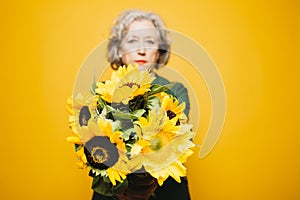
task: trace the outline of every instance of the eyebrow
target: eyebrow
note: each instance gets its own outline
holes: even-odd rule
[[[140,38],[140,36],[134,35],[129,35],[131,36],[127,36],[126,39],[131,39],[132,38],[136,39]],[[149,39],[149,38],[153,39],[157,39],[155,36],[151,35],[147,36],[142,38],[145,39]]]

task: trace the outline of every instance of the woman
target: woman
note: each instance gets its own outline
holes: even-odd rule
[[[155,74],[154,70],[166,64],[168,61],[170,53],[170,44],[167,35],[167,31],[164,29],[162,21],[156,14],[135,10],[130,10],[123,13],[116,19],[114,27],[112,29],[110,41],[109,41],[107,57],[113,69],[117,69],[120,66],[132,64],[138,64],[140,70],[149,70],[156,78],[153,83],[166,84],[170,83],[168,80]],[[141,178],[137,178],[133,175],[128,177],[129,185],[127,189],[123,195],[119,196],[119,199],[140,199],[161,200],[165,200],[169,199],[176,200],[185,200],[190,199],[186,178],[182,178],[181,183],[177,183],[173,178],[168,178],[161,187],[157,187],[156,180],[149,175]],[[169,92],[178,98],[179,102],[186,102],[185,114],[188,116],[189,108],[189,102],[187,90],[182,84],[176,83]],[[114,198],[104,196],[95,192],[93,196],[93,200],[113,199]]]

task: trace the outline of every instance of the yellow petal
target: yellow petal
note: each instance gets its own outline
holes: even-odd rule
[[[114,171],[110,168],[108,168],[107,171],[108,176],[112,184],[115,186],[116,184]]]
[[[79,162],[75,164],[79,167],[77,168],[84,169],[85,165],[83,162]]]
[[[84,153],[84,147],[82,147],[77,151],[75,152],[76,156],[80,158]]]
[[[184,163],[188,160],[186,159],[193,154],[193,151],[191,149],[187,149],[185,153],[184,154],[180,156],[178,160],[182,163]]]
[[[148,125],[148,120],[146,118],[142,117],[140,117],[139,120],[140,125],[143,127]]]
[[[180,163],[176,162],[174,163],[170,166],[169,167],[169,172],[170,176],[172,176],[176,181],[180,183],[181,181],[180,177],[186,176],[186,168]]]
[[[69,114],[73,115],[73,97],[71,96],[72,97],[68,97],[67,102],[67,106],[65,106],[65,107],[69,113]]]
[[[160,187],[161,186],[162,186],[164,182],[166,179],[167,178],[159,177],[157,180],[157,181]]]
[[[116,185],[116,181],[122,182],[122,179],[120,179],[124,177],[125,178],[127,177],[120,171],[116,170],[112,168],[108,168],[107,171],[108,176],[111,182],[114,186]]]
[[[132,158],[132,160],[131,158],[127,164],[127,168],[131,171],[133,172],[141,168],[143,163],[143,158],[140,154],[135,157]]]
[[[149,146],[152,144],[150,142],[142,139],[141,138],[138,142],[139,145],[143,147]]]
[[[112,127],[110,123],[110,122],[103,120],[105,119],[99,118],[98,117],[98,121],[97,121],[100,128],[106,136],[110,137],[112,133]]]
[[[131,149],[131,156],[133,157],[139,154],[141,151],[143,147],[141,145],[135,144],[134,144]]]
[[[120,172],[119,173],[119,174],[123,180],[126,179],[126,175],[124,173]]]
[[[112,101],[115,102],[119,103],[120,102],[126,100],[130,98],[130,94],[132,94],[137,88],[137,86],[134,86],[131,88],[127,86],[123,86],[119,88],[118,88],[114,91]]]
[[[67,141],[73,143],[78,144],[82,144],[82,143],[81,139],[77,136],[69,136],[68,138],[67,136]]]
[[[96,136],[105,136],[105,135],[100,128],[96,122],[97,121],[91,120],[89,120],[88,123],[88,128],[90,132],[91,132]]]
[[[82,154],[80,158],[83,163],[87,163],[87,159],[85,154]]]
[[[118,143],[122,142],[122,138],[121,140],[120,137],[121,132],[119,131],[115,131],[117,132],[113,132],[110,137],[110,141],[113,143]]]
[[[155,178],[157,179],[159,185],[161,186],[165,180],[169,177],[169,173],[168,175],[167,170],[165,167],[164,169],[162,169],[158,171],[153,171],[151,172],[150,170],[149,174]]]
[[[73,111],[72,107],[68,106],[65,106],[66,109],[70,115],[73,115],[74,114]]]
[[[143,85],[139,88],[134,91],[131,95],[131,99],[132,99],[137,96],[139,95],[143,95],[145,93],[150,90],[150,88],[151,84],[145,84]]]
[[[82,142],[85,143],[87,142],[95,136],[93,132],[89,130],[90,129],[86,126],[82,126],[79,131],[79,135]]]

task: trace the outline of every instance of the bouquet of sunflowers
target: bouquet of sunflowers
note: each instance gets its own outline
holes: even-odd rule
[[[78,94],[68,99],[69,125],[73,134],[66,139],[75,144],[75,152],[79,162],[78,164],[80,168],[90,168],[90,174],[93,178],[92,189],[101,194],[109,196],[116,196],[123,193],[130,185],[127,178],[135,174],[137,179],[149,176],[154,179],[156,183],[161,186],[169,176],[173,177],[179,183],[182,177],[186,176],[186,169],[183,164],[193,152],[191,148],[195,146],[192,140],[194,134],[191,130],[193,125],[187,123],[187,118],[183,111],[185,107],[185,103],[179,103],[177,98],[168,93],[172,88],[172,84],[165,85],[155,84],[152,83],[155,78],[147,71],[139,71],[137,66],[122,66],[111,74],[111,79],[104,82],[95,82],[91,88],[91,92],[87,94]]]

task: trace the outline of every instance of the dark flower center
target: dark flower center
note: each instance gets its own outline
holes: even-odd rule
[[[168,110],[167,113],[167,115],[169,118],[170,119],[174,118],[176,115],[175,113],[170,110]],[[176,125],[180,125],[180,123],[179,118],[176,123]]]
[[[120,88],[124,86],[127,86],[131,88],[135,85],[139,88],[140,88],[140,85],[136,83],[132,82],[128,82],[124,84],[120,87]]]
[[[162,143],[160,139],[156,138],[155,137],[152,141],[151,139],[151,149],[155,151],[157,151],[162,148]]]
[[[105,149],[101,147],[97,146],[98,147],[94,147],[91,152],[91,156],[92,156],[94,162],[97,163],[102,163],[108,160],[109,156],[106,149]]]
[[[167,113],[167,115],[169,118],[170,119],[174,118],[176,115],[175,113],[170,110],[168,110]]]
[[[103,136],[96,136],[90,140],[85,144],[84,151],[85,154],[88,162],[93,168],[99,169],[101,170],[106,169],[114,165],[118,160],[119,159],[119,155],[117,147],[113,144],[110,141],[107,137]]]
[[[79,122],[80,126],[86,126],[88,125],[88,121],[91,117],[91,114],[89,110],[88,106],[83,106],[80,111],[79,114]]]

